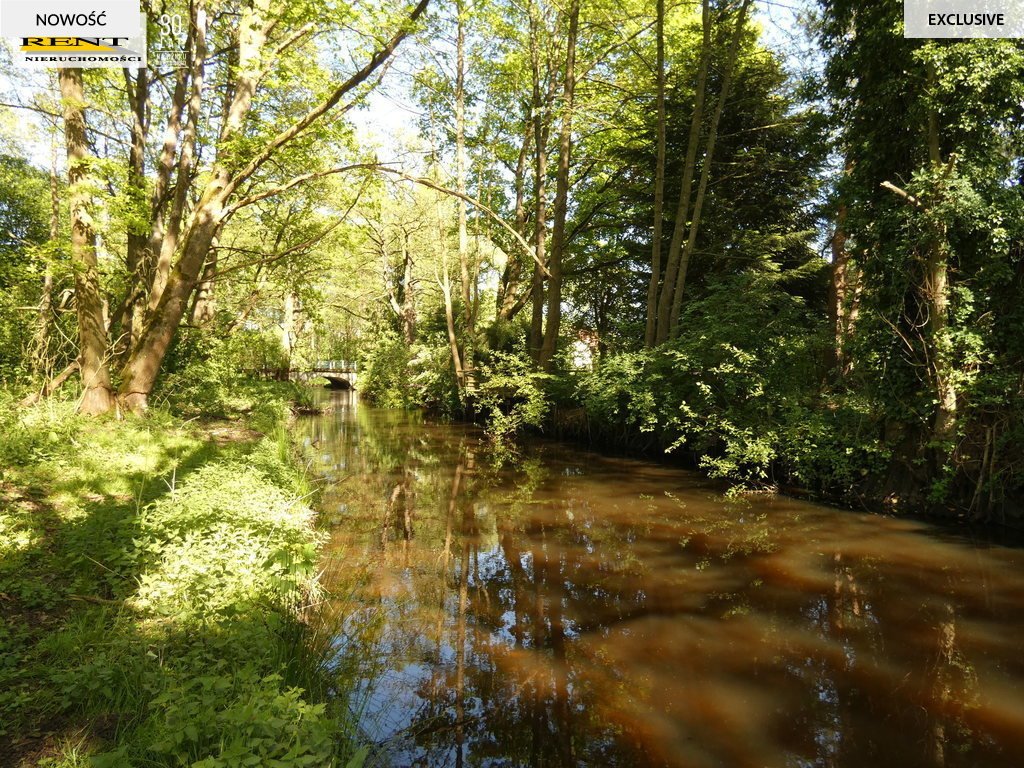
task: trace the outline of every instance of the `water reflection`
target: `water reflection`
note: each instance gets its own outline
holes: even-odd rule
[[[1024,751],[1024,550],[975,545],[917,522],[865,516],[786,499],[725,500],[700,477],[642,461],[607,458],[550,442],[527,446],[517,465],[495,469],[478,432],[466,426],[434,424],[422,416],[357,407],[353,395],[340,393],[332,413],[299,423],[317,470],[331,480],[322,504],[333,531],[329,558],[371,574],[346,601],[354,636],[376,662],[361,705],[366,738],[378,744],[376,765],[416,766],[1018,766]]]

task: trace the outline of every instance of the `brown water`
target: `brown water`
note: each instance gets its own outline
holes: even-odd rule
[[[920,522],[857,514],[784,498],[727,499],[701,476],[654,463],[603,456],[551,441],[527,444],[518,458],[498,468],[480,433],[471,427],[435,423],[419,415],[359,407],[352,394],[337,394],[335,412],[301,421],[315,468],[330,480],[321,506],[333,532],[328,555],[345,573],[339,607],[350,616],[336,644],[363,660],[363,682],[356,696],[365,740],[378,744],[372,765],[419,766],[1024,766],[1024,549],[976,542]],[[368,575],[355,588],[350,583],[362,567]]]

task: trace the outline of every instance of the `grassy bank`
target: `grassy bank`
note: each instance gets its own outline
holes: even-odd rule
[[[283,398],[260,391],[246,419],[203,424],[159,415],[147,420],[95,421],[74,416],[67,404],[51,403],[19,413],[10,406],[2,408],[0,507],[0,765],[291,766],[347,765],[349,748],[345,711],[332,702],[328,656],[300,612],[317,593],[316,570],[320,540],[307,500],[309,489],[293,458],[282,424],[287,411]]]

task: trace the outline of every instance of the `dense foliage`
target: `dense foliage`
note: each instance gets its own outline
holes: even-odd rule
[[[304,382],[324,372],[384,409],[422,409],[483,425],[491,444],[431,491],[453,514],[463,475],[499,470],[524,435],[540,432],[690,463],[739,493],[782,490],[886,512],[1020,525],[1024,518],[1024,56],[1022,40],[906,40],[900,0],[804,0],[781,36],[764,4],[750,0],[409,0],[399,1],[169,0],[142,4],[150,35],[182,57],[152,57],[149,70],[5,68],[0,80],[0,741],[0,763],[37,759],[59,766],[361,765],[334,650],[315,631],[319,543],[303,479],[280,427],[286,398],[301,412],[318,406]],[[399,497],[407,506],[402,535],[411,538],[410,474],[385,489],[384,541]],[[387,438],[356,429],[384,477],[402,462]],[[442,566],[447,569],[452,520],[448,519]]]
[[[364,395],[387,407],[423,407],[483,421],[502,442],[529,429],[552,429],[681,455],[742,487],[801,486],[844,502],[1000,520],[1019,515],[1022,482],[1022,160],[1022,48],[1018,40],[932,41],[903,39],[899,3],[820,2],[800,18],[802,40],[818,49],[800,63],[769,44],[762,10],[746,1],[684,4],[455,0],[383,11],[368,3],[342,4],[326,15],[317,4],[169,4],[187,29],[187,66],[119,77],[100,70],[9,83],[39,123],[25,122],[2,143],[0,373],[13,393],[44,396],[64,381],[86,412],[168,406],[186,414],[224,413],[247,377],[282,378],[328,359],[355,371]],[[418,110],[416,130],[385,135],[345,116],[379,85]],[[338,45],[337,57],[313,55],[328,37]],[[410,66],[388,70],[394,55]]]
[[[328,671],[331,650],[316,645],[315,616],[300,617],[303,607],[318,598],[315,576],[321,537],[313,528],[313,512],[299,499],[309,492],[281,427],[283,401],[264,389],[248,423],[268,431],[271,437],[218,446],[165,414],[148,422],[86,423],[65,405],[17,412],[3,405],[5,489],[0,518],[0,588],[6,608],[36,619],[0,625],[0,735],[6,745],[29,750],[49,737],[32,723],[108,722],[112,727],[48,747],[60,751],[60,765],[84,765],[88,753],[96,765],[323,765],[353,750],[345,735],[346,713],[327,700],[340,681]],[[249,440],[256,434],[237,424],[231,428]]]

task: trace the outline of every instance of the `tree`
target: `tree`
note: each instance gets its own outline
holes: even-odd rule
[[[580,0],[571,0],[567,13],[568,17],[561,111],[561,123],[559,135],[559,150],[554,203],[554,216],[551,255],[548,265],[549,275],[546,324],[538,361],[542,369],[550,369],[559,335],[562,298],[562,275],[566,246],[566,224],[569,190],[569,176],[572,157],[573,115],[576,79],[576,51],[580,11]]]
[[[726,102],[730,99],[733,76],[751,0],[743,0],[736,12],[726,54],[720,88],[699,159],[701,163],[699,180],[695,197],[691,199],[703,119],[712,49],[712,20],[709,1],[703,3],[702,18],[703,38],[700,68],[697,75],[696,100],[692,117],[682,184],[658,307],[655,340],[661,343],[676,333],[690,260],[697,241],[718,135],[718,130]]]
[[[111,384],[107,355],[107,329],[96,254],[95,234],[90,213],[91,181],[88,168],[89,154],[86,135],[85,100],[81,69],[67,68],[59,71],[67,152],[71,225],[71,258],[75,281],[75,296],[77,311],[80,364],[83,392],[80,410],[87,415],[103,414],[115,409],[116,401]]]
[[[876,399],[885,418],[887,435],[896,448],[885,491],[894,499],[946,504],[956,495],[972,497],[976,515],[988,514],[982,502],[1013,470],[991,464],[1003,421],[1013,409],[1006,397],[1013,387],[1003,373],[1021,358],[1000,330],[1015,314],[995,303],[1012,281],[1015,243],[1019,243],[1020,180],[1015,170],[1021,143],[1015,131],[1021,120],[1021,46],[1013,41],[931,41],[903,39],[899,34],[899,7],[888,3],[869,8],[841,1],[823,6],[823,41],[829,53],[828,84],[841,125],[840,142],[848,167],[839,189],[847,243],[861,277],[860,313],[853,343],[858,359],[853,368],[857,385]]]
[[[52,304],[54,273],[50,266],[57,256],[57,240],[61,232],[53,233],[54,216],[50,206],[52,198],[51,186],[63,191],[55,174],[52,179],[22,159],[0,154],[0,378],[7,384],[26,379],[33,370],[48,369],[51,353],[49,345],[53,313]],[[26,323],[25,306],[37,305],[34,334],[32,324]],[[59,215],[55,221],[59,229]]]
[[[237,58],[226,87],[221,126],[218,133],[213,168],[197,193],[198,201],[183,226],[183,206],[174,206],[165,228],[172,237],[161,242],[161,255],[176,254],[163,289],[152,293],[149,316],[123,368],[120,395],[127,408],[138,413],[144,411],[167,350],[184,315],[214,243],[226,222],[243,207],[263,198],[266,193],[243,196],[246,185],[267,165],[373,75],[388,59],[426,8],[429,0],[421,0],[394,34],[374,50],[365,65],[333,88],[298,119],[255,146],[250,146],[244,132],[256,95],[275,58],[312,32],[311,24],[295,29],[279,24],[287,9],[271,5],[270,0],[256,0],[243,6],[234,46]],[[191,92],[183,143],[175,201],[188,190],[189,161],[202,114],[204,64],[207,53],[203,23],[203,3],[199,3],[194,17]],[[276,187],[281,192],[305,180],[294,176]],[[172,235],[181,227],[180,245]]]
[[[656,151],[653,208],[653,223],[651,269],[647,299],[647,307],[645,331],[645,346],[649,347],[653,345],[656,336],[657,304],[661,267],[664,193],[666,152],[666,116],[665,111],[666,89],[665,54],[665,0],[656,0],[656,27],[655,31],[657,53],[656,66]]]

